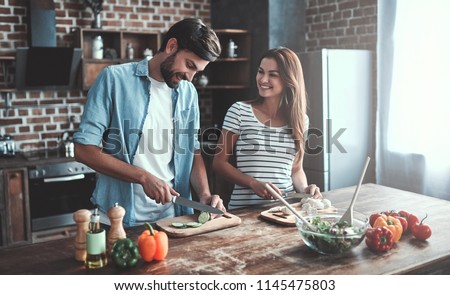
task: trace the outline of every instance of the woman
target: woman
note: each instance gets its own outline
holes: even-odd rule
[[[259,95],[257,99],[247,102],[236,102],[229,109],[224,120],[222,132],[218,142],[218,149],[213,161],[213,168],[215,172],[235,184],[228,207],[230,209],[265,203],[275,198],[266,188],[264,184],[268,183],[280,194],[292,191],[309,193],[316,198],[322,198],[319,188],[315,184],[308,185],[306,176],[303,169],[303,163],[305,135],[308,127],[308,118],[306,114],[306,98],[302,68],[299,60],[296,54],[288,48],[276,48],[268,51],[261,59],[256,79]],[[236,157],[236,167],[229,163],[229,158],[235,152]]]

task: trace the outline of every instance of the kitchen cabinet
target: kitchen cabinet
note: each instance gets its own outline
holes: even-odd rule
[[[248,87],[249,83],[250,40],[248,31],[236,29],[214,29],[220,41],[222,49],[221,56],[214,62],[209,64],[203,73],[207,76],[209,81],[205,89],[244,89]],[[234,55],[230,56],[229,53],[229,43],[231,39],[236,46],[234,49]]]
[[[216,176],[212,169],[212,162],[215,151],[215,144],[218,139],[223,121],[227,111],[234,102],[249,99],[249,91],[252,78],[250,73],[251,57],[251,36],[249,30],[235,29],[214,29],[218,37],[221,44],[222,50],[221,56],[214,62],[210,63],[203,72],[197,74],[193,81],[199,91],[199,100],[209,97],[211,101],[211,115],[209,120],[205,120],[206,113],[202,113],[202,134],[201,139],[203,143],[202,147],[207,171],[210,188],[212,192],[221,196],[227,206],[234,185],[221,178]],[[208,80],[207,86],[200,86],[197,79],[204,74]],[[236,46],[234,49],[234,55],[229,55],[229,46],[231,40]]]
[[[31,243],[31,235],[28,187],[27,168],[12,168],[8,169],[0,170],[0,210],[1,236],[0,247],[4,247]]]
[[[250,68],[252,73],[250,79],[250,97],[254,98],[258,95],[256,84],[255,77],[259,63],[259,59],[268,49],[280,46],[288,47],[295,52],[300,52],[306,49],[305,0],[285,0],[281,1],[277,0],[229,0],[225,1],[219,0],[210,0],[211,10],[211,24],[213,28],[235,28],[247,30],[251,33],[251,56],[253,57],[250,63]]]
[[[115,64],[119,64],[132,61],[137,61],[144,58],[144,50],[149,49],[155,54],[159,48],[160,44],[160,35],[158,32],[138,31],[116,30],[109,30],[86,28],[77,28],[75,31],[75,46],[83,48],[82,71],[82,86],[83,90],[88,90],[101,70],[107,66]],[[94,59],[93,53],[94,37],[101,36],[103,43],[103,58],[98,59]],[[134,53],[132,59],[129,59],[127,53],[127,45],[131,43]]]
[[[211,126],[205,127],[221,127],[227,110],[236,101],[249,99],[248,94],[251,79],[250,75],[251,45],[250,34],[248,30],[234,29],[214,29],[220,41],[222,49],[221,55],[216,61],[209,64],[203,72],[197,74],[194,82],[199,90],[199,97],[201,100],[203,95],[210,95],[212,102]],[[200,86],[197,79],[200,75],[205,75],[209,83],[205,86]],[[229,56],[228,51],[230,39],[237,47],[234,51],[234,56]]]
[[[4,93],[5,92],[11,92],[15,91],[14,86],[14,82],[11,75],[10,74],[15,60],[15,56],[11,55],[2,55],[0,58],[1,68],[1,72],[0,77],[1,75],[0,84],[0,92]]]
[[[0,58],[1,69],[0,78],[0,96],[1,100],[4,100],[4,105],[5,109],[10,108],[11,104],[11,93],[16,91],[14,84],[13,77],[10,73],[13,68],[13,65],[15,61],[15,56],[9,55],[2,55]]]

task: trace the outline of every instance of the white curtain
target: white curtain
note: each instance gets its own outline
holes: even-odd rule
[[[445,199],[450,200],[450,16],[450,0],[380,0],[378,4],[378,23],[377,66],[378,80],[377,149],[377,166],[376,171],[377,183]]]

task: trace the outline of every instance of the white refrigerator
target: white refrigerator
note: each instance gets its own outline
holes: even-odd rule
[[[327,49],[297,54],[302,64],[308,101],[308,109],[309,125],[307,146],[303,166],[309,182],[319,186],[322,191],[356,185],[358,182],[367,157],[370,153],[372,142],[372,85],[371,52],[367,50]]]

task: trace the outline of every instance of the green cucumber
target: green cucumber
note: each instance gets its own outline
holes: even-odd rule
[[[184,223],[173,222],[171,225],[176,228],[185,228],[188,226]]]
[[[210,213],[206,212],[201,212],[198,217],[198,222],[193,221],[191,222],[184,223],[178,222],[174,222],[171,224],[172,226],[173,227],[181,229],[190,228],[196,228],[201,226],[205,223],[211,219],[211,217]]]
[[[197,222],[189,222],[185,224],[189,227],[195,228],[200,226],[204,224]]]
[[[202,224],[203,224],[210,220],[211,218],[211,216],[209,212],[204,212],[204,211],[200,213],[198,217],[198,222]]]

